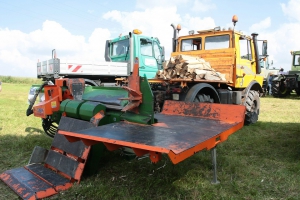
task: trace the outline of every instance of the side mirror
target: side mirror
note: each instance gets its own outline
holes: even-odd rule
[[[110,48],[111,44],[110,46],[110,40],[106,40],[105,48],[105,52],[104,56],[106,61],[109,62],[111,62],[110,53]]]
[[[264,40],[262,44],[262,55],[266,56],[267,54],[268,56],[267,51],[267,40]]]
[[[161,54],[163,58],[165,55],[165,50],[164,46],[160,47],[162,48],[161,50]]]

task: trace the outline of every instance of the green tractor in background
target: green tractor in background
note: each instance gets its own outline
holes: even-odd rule
[[[299,79],[300,71],[300,51],[291,51],[292,59],[292,66],[290,71],[286,72],[283,71],[283,69],[280,70],[278,76],[274,77],[272,84],[272,95],[275,97],[279,98],[283,98],[289,96],[291,92],[295,91],[298,96],[300,96],[300,77]]]

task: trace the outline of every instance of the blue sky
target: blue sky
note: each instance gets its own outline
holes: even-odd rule
[[[300,30],[300,0],[268,0],[260,1],[256,0],[250,1],[230,0],[154,0],[150,1],[140,0],[126,0],[103,1],[89,0],[85,1],[67,0],[9,0],[0,0],[0,75],[31,77],[36,77],[36,61],[50,59],[52,49],[56,49],[59,58],[64,59],[98,61],[104,61],[104,45],[106,40],[127,33],[135,28],[141,29],[144,35],[158,37],[166,49],[166,54],[170,55],[172,32],[171,23],[183,25],[180,35],[188,34],[188,30],[210,29],[219,26],[229,28],[232,24],[231,20],[234,13],[239,19],[236,29],[248,34],[255,32],[259,33],[259,38],[268,40],[268,52],[276,68],[282,67],[288,70],[291,64],[291,57],[289,51],[294,50],[299,50],[300,46],[299,34]]]

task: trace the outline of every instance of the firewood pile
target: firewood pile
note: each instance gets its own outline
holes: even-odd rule
[[[156,75],[157,80],[158,79],[162,79],[166,80],[171,79],[190,79],[198,80],[202,79],[209,80],[226,80],[225,75],[220,73],[221,72],[217,72],[211,67],[209,62],[207,62],[202,58],[192,56],[182,55],[178,55],[174,57],[171,57],[169,61],[165,61],[163,64],[163,70],[159,70]]]

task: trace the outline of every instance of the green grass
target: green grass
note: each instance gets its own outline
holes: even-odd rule
[[[43,82],[39,79],[35,78],[19,77],[3,76],[0,75],[0,81],[4,83],[11,83],[28,84],[40,84]]]
[[[227,141],[217,146],[218,178],[221,183],[217,185],[211,184],[212,176],[212,169],[210,151],[203,151],[176,165],[172,164],[166,156],[156,165],[150,163],[149,159],[135,160],[127,160],[117,153],[109,152],[101,159],[99,170],[96,175],[83,177],[81,184],[76,184],[70,189],[47,199],[248,199],[300,199],[300,98],[293,96],[287,99],[277,99],[270,97],[261,98],[261,111],[258,123],[250,126],[246,126],[229,137]],[[2,90],[0,94],[0,173],[6,170],[26,165],[34,146],[38,145],[46,148],[50,147],[51,139],[42,134],[41,120],[32,116],[26,117],[25,112],[27,108],[27,94],[30,87],[30,83],[22,84],[7,83],[3,81]],[[17,195],[0,180],[0,199],[18,199]]]

